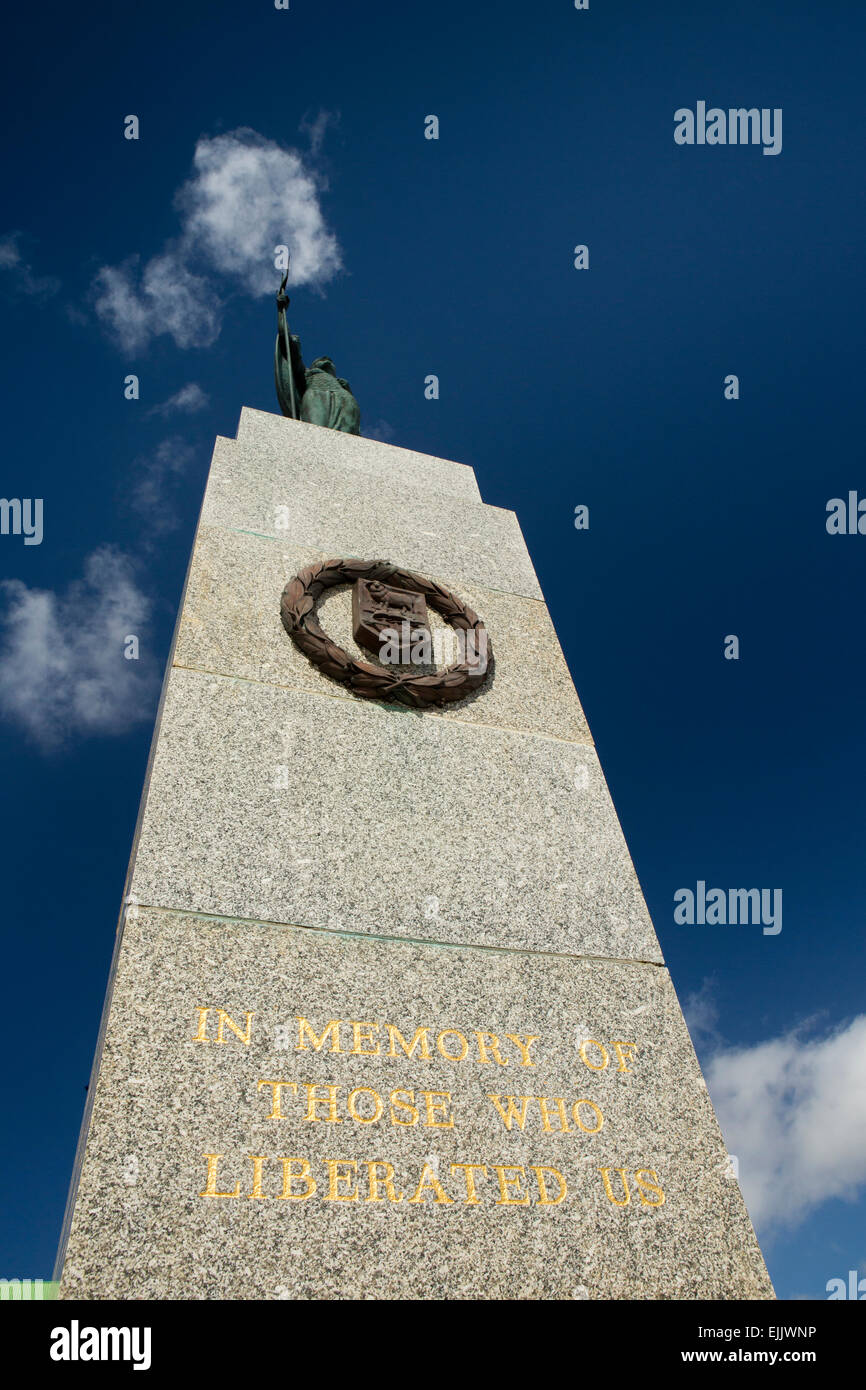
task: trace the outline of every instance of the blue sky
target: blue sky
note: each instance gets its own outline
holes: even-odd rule
[[[9,1044],[4,1071],[0,1275],[46,1277],[54,1261],[159,687],[215,434],[234,436],[242,404],[272,411],[273,277],[261,253],[284,223],[304,281],[292,289],[292,318],[309,359],[327,351],[362,403],[362,432],[475,466],[485,500],[517,511],[561,640],[780,1296],[824,1298],[827,1280],[866,1270],[866,954],[862,922],[864,737],[862,605],[866,536],[829,536],[826,502],[866,488],[862,446],[864,14],[852,5],[744,0],[709,9],[685,3],[455,3],[268,7],[268,3],[72,8],[50,3],[22,11],[1,57],[5,170],[0,265],[6,395],[3,495],[44,499],[43,543],[0,537],[0,754],[4,787],[2,1014]],[[783,148],[676,145],[673,112],[698,103],[783,109]],[[674,892],[697,884],[783,890],[783,930],[674,923]],[[233,159],[243,159],[262,217],[245,221],[227,192]],[[116,633],[141,633],[140,661],[123,661]],[[126,373],[140,376],[140,400],[123,399]],[[424,116],[439,115],[440,139],[424,140]],[[589,270],[574,270],[574,245],[589,246]],[[740,660],[723,659],[726,635],[740,637]],[[139,115],[140,139],[123,139],[126,115]],[[724,400],[726,374],[738,374],[740,399]],[[440,376],[440,399],[424,399],[427,374]],[[589,506],[589,530],[574,529],[576,505]]]

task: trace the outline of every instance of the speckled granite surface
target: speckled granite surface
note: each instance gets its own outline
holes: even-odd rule
[[[285,584],[303,567],[326,559],[324,552],[291,544],[285,538],[263,537],[202,524],[195,546],[175,661],[180,666],[354,701],[354,697],[317,670],[285,635],[279,616],[279,597]],[[495,657],[495,669],[487,686],[456,706],[429,710],[427,716],[542,733],[577,742],[590,742],[586,722],[544,602],[463,583],[438,572],[429,576],[455,590],[461,600],[483,616]],[[350,586],[334,589],[319,602],[320,619],[330,636],[353,655],[365,660],[370,655],[353,642]],[[431,608],[428,620],[446,638],[451,631]],[[446,651],[444,664],[457,658]],[[361,558],[381,558],[371,552]]]
[[[146,783],[117,951],[65,1231],[61,1297],[168,1299],[768,1298],[773,1295],[596,755],[513,514],[480,503],[471,468],[245,410],[237,442],[218,440]],[[356,699],[313,669],[291,646],[277,617],[282,586],[303,563],[339,553],[383,558],[430,575],[462,595],[488,623],[498,662],[494,678],[469,701],[423,714]],[[320,618],[337,641],[351,647],[347,590],[323,601]]]
[[[666,969],[653,966],[384,941],[138,908],[128,924],[98,1088],[88,1156],[64,1275],[63,1296],[99,1298],[751,1298],[772,1296],[736,1183],[728,1178],[726,1153]]]
[[[662,958],[592,746],[448,720],[391,707],[175,669],[165,706],[132,883],[135,898],[145,904],[384,935],[653,960]]]

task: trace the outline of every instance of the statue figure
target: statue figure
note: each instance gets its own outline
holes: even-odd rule
[[[278,331],[275,347],[275,384],[281,411],[285,416],[356,435],[360,435],[360,409],[347,380],[336,376],[333,361],[328,357],[318,357],[309,368],[304,365],[299,337],[288,330],[287,311],[290,301],[285,291],[288,275],[287,270],[277,295]]]
[[[319,357],[305,372],[306,387],[301,402],[300,418],[305,421],[356,435],[360,434],[360,409],[347,380],[336,376],[333,363],[329,357]]]

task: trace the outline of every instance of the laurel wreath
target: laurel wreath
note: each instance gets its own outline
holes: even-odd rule
[[[359,697],[420,707],[457,702],[479,688],[489,676],[493,665],[493,656],[483,623],[476,613],[441,585],[384,561],[349,558],[328,560],[303,568],[284,588],[280,608],[282,624],[292,641],[321,672],[349,687]],[[353,658],[326,635],[313,612],[315,604],[325,590],[361,579],[385,581],[393,587],[423,594],[428,604],[453,628],[476,634],[473,650],[477,653],[486,640],[486,664],[464,660],[431,675],[408,675]]]

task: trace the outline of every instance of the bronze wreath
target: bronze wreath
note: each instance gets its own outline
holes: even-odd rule
[[[321,672],[346,685],[360,697],[421,707],[459,701],[484,684],[494,660],[482,619],[452,593],[436,583],[384,561],[334,558],[303,568],[286,586],[281,597],[281,622],[292,641]],[[433,675],[411,676],[353,658],[328,637],[313,614],[314,604],[325,590],[360,578],[384,581],[396,588],[419,592],[451,627],[477,634],[473,651],[486,654],[484,662],[461,661]]]

